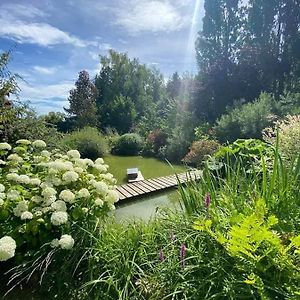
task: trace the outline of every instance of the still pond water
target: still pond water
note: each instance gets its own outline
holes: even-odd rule
[[[127,168],[138,168],[141,172],[145,179],[147,179],[169,175],[177,173],[181,173],[186,171],[186,167],[178,165],[173,165],[171,166],[166,162],[153,158],[149,158],[138,156],[132,156],[128,157],[124,156],[115,156],[111,155],[104,158],[105,163],[109,164],[109,172],[112,173],[117,180],[118,185],[126,183],[126,172]],[[163,208],[179,208],[179,195],[177,189],[170,189],[164,192],[156,193],[119,204],[116,211],[116,218],[121,221],[126,220],[130,220],[138,218],[140,219],[147,220],[152,217]]]

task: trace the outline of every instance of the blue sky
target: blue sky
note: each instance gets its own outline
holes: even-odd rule
[[[92,77],[100,70],[99,54],[105,55],[110,47],[120,52],[127,52],[129,56],[139,58],[140,62],[160,69],[166,79],[174,72],[196,71],[194,44],[196,32],[200,29],[203,12],[203,0],[53,0],[0,0],[0,50],[4,51],[14,48],[12,61],[10,65],[11,71],[19,73],[24,79],[20,84],[21,90],[20,99],[24,101],[28,99],[40,114],[52,111],[62,111],[63,107],[68,105],[67,99],[69,90],[73,87],[79,71],[83,69],[87,70]]]

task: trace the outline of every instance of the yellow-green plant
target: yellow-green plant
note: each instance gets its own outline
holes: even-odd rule
[[[300,286],[299,258],[300,242],[300,235],[295,235],[291,233],[289,239],[284,239],[280,232],[273,229],[278,223],[278,219],[273,215],[269,215],[266,203],[261,199],[257,199],[254,204],[253,211],[248,214],[242,214],[228,216],[227,222],[227,226],[221,225],[212,215],[212,218],[201,218],[195,222],[193,227],[197,230],[206,233],[221,245],[225,249],[226,253],[234,259],[235,266],[243,275],[243,283],[252,287],[259,295],[263,299],[273,299],[274,295],[284,297],[282,298],[299,296]]]

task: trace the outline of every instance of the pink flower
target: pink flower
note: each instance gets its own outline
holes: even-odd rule
[[[204,204],[206,208],[207,209],[208,209],[211,203],[211,197],[209,193],[206,193],[205,197],[204,198]]]
[[[186,248],[185,244],[182,243],[180,249],[180,261],[182,269],[184,268],[185,264],[185,260],[187,248]]]

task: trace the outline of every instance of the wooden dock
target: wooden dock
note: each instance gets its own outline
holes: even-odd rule
[[[170,188],[175,187],[179,184],[177,180],[176,175],[169,175],[171,176],[166,176],[152,179],[148,179],[132,183],[124,184],[116,187],[119,194],[119,200],[123,200],[139,196],[148,194]],[[177,174],[178,179],[181,183],[185,183],[189,181],[197,180],[201,177],[202,172],[198,170],[192,170],[185,173]]]

